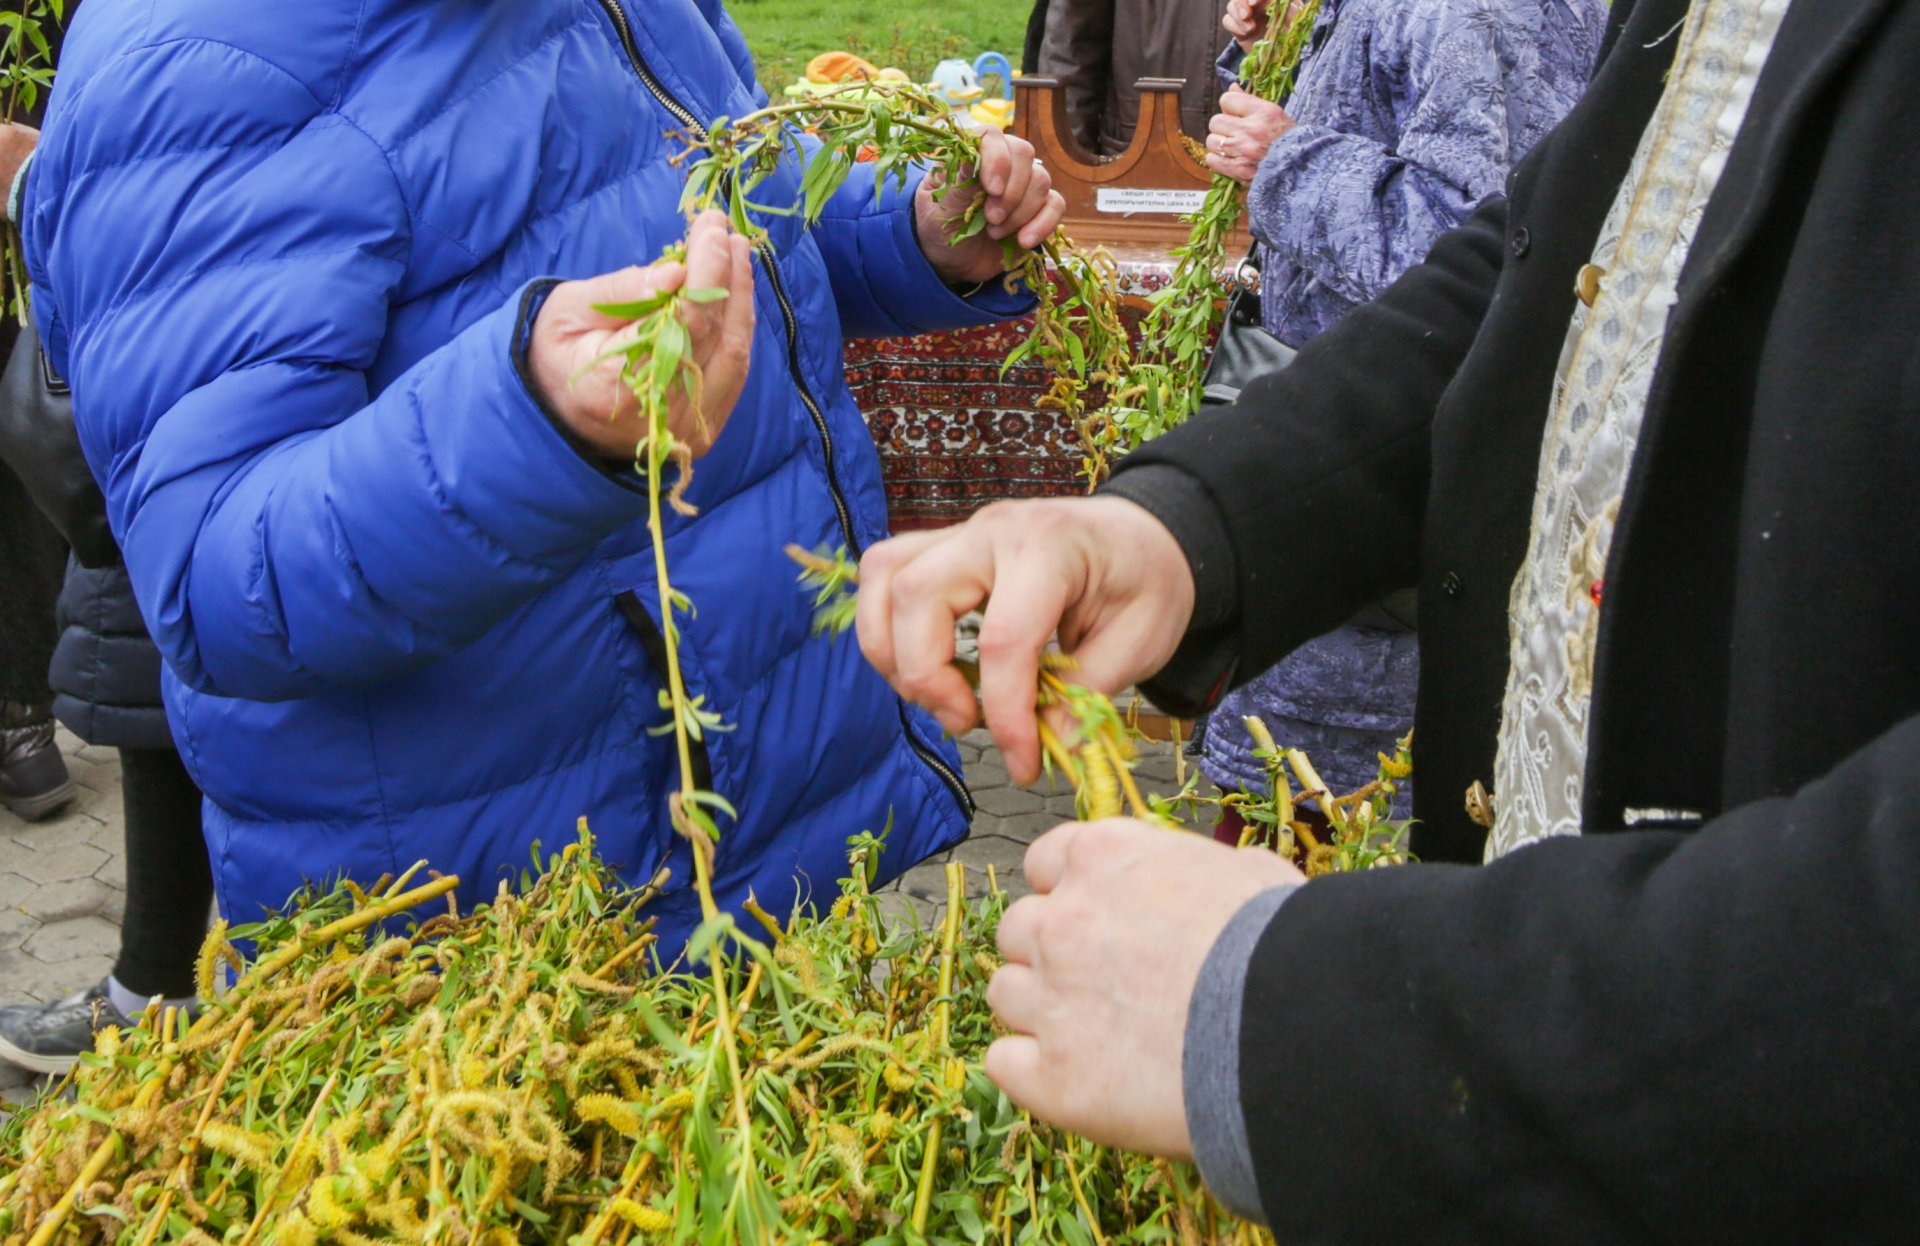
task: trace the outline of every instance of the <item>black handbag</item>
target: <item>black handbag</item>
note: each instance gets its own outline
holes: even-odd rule
[[[1262,325],[1259,289],[1260,272],[1252,250],[1237,269],[1222,326],[1202,379],[1202,407],[1232,404],[1256,377],[1290,366],[1298,352],[1266,331]]]
[[[1242,391],[1257,377],[1288,367],[1299,353],[1262,328],[1257,246],[1237,268],[1222,327],[1203,378],[1202,408],[1236,403]],[[1393,594],[1356,615],[1352,623],[1376,628],[1417,630],[1417,592],[1409,588]]]
[[[0,459],[13,469],[30,497],[67,540],[81,565],[92,569],[118,564],[120,553],[108,526],[104,499],[81,450],[73,414],[70,389],[49,363],[34,325],[30,322],[19,333],[0,379]]]

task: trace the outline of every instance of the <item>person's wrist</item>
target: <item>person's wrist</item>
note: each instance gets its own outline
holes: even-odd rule
[[[928,248],[926,231],[929,227],[937,231],[947,230],[948,223],[942,216],[942,210],[934,199],[928,181],[923,181],[916,192],[913,208],[909,216],[915,244],[938,278],[958,297],[965,299],[975,296],[1000,273],[976,279],[962,269],[961,251],[941,238],[937,248]]]
[[[526,389],[557,433],[577,454],[607,471],[625,473],[634,467],[632,457],[625,447],[610,450],[595,434],[604,434],[604,421],[598,421],[601,427],[584,429],[578,424],[565,357],[556,324],[547,314],[555,295],[571,283],[549,279],[530,288],[528,296],[532,303],[532,323],[526,327],[523,338],[516,346],[516,364]]]
[[[6,195],[5,201],[0,210],[4,210],[7,220],[18,223],[19,194],[27,168],[36,149],[39,133],[36,129],[17,123],[8,123],[0,127],[0,192]]]
[[[584,419],[573,398],[569,365],[562,327],[564,315],[554,309],[557,302],[564,305],[569,282],[559,282],[549,290],[537,311],[529,334],[527,350],[527,373],[536,399],[568,436],[597,456],[608,454],[598,443],[596,424],[604,425],[604,420],[591,421]]]
[[[1124,552],[1125,562],[1138,568],[1143,575],[1180,615],[1183,621],[1191,617],[1195,598],[1195,580],[1188,558],[1176,536],[1154,512],[1133,499],[1119,494],[1103,494],[1089,500],[1089,504],[1101,507],[1106,515],[1105,523],[1110,527],[1111,547]]]

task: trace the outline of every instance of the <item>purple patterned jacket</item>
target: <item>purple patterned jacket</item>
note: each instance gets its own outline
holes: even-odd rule
[[[1249,190],[1249,224],[1260,245],[1264,327],[1291,346],[1303,344],[1382,291],[1425,255],[1441,234],[1464,221],[1481,199],[1502,189],[1509,169],[1569,111],[1587,84],[1605,28],[1607,0],[1324,0],[1287,110],[1297,124],[1270,147]],[[1350,791],[1372,778],[1376,755],[1410,727],[1417,679],[1417,640],[1412,632],[1349,625],[1304,646],[1233,695],[1212,715],[1204,742],[1203,770],[1221,786],[1258,788],[1265,782],[1240,716],[1257,713],[1282,744],[1306,748],[1331,787]],[[1232,44],[1218,62],[1223,80],[1235,79],[1243,54]]]
[[[1350,309],[1375,297],[1428,251],[1441,233],[1463,222],[1480,200],[1501,189],[1511,166],[1570,109],[1585,87],[1598,51],[1607,12],[1606,0],[1324,0],[1287,109],[1297,125],[1272,145],[1248,194],[1252,230],[1261,241],[1267,328],[1296,347],[1336,323]],[[1232,80],[1243,56],[1232,44],[1219,62],[1223,78]]]

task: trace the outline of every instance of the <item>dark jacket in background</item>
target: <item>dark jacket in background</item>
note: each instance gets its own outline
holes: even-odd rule
[[[1039,72],[1040,54],[1044,39],[1049,0],[1036,0],[1027,21],[1020,64],[1022,74],[1035,74]]]
[[[48,675],[54,694],[54,715],[74,734],[90,744],[144,750],[170,749],[173,743],[160,693],[161,659],[139,612],[124,564],[90,568],[70,561],[56,611],[60,632]]]
[[[1592,700],[1582,837],[1534,844],[1480,870],[1428,865],[1315,880],[1282,905],[1250,962],[1241,1032],[1242,1100],[1264,1204],[1282,1242],[1880,1242],[1912,1240],[1920,1202],[1920,762],[1920,173],[1896,155],[1920,149],[1920,1],[1798,0],[1790,9],[1681,275],[1607,565]],[[1525,554],[1544,425],[1575,286],[1665,81],[1684,0],[1614,0],[1625,26],[1582,103],[1514,172],[1508,204],[1486,207],[1384,296],[1307,346],[1291,369],[1249,388],[1238,408],[1148,444],[1121,464],[1113,487],[1165,515],[1195,563],[1204,612],[1175,663],[1148,692],[1171,710],[1193,711],[1231,669],[1252,672],[1386,591],[1419,585],[1423,650],[1415,846],[1426,858],[1474,859],[1483,837],[1460,809],[1467,783],[1490,778],[1508,661],[1508,592]],[[1334,1054],[1303,1076],[1271,1076],[1275,1046]]]
[[[48,696],[47,671],[55,640],[54,612],[66,555],[58,530],[36,507],[32,478],[0,461],[0,699],[44,706]],[[19,323],[7,309],[0,307],[0,363],[11,357],[19,330]],[[45,102],[44,91],[33,106],[15,117],[23,123],[38,126]],[[58,23],[50,23],[45,33],[56,57],[62,33]],[[11,187],[0,185],[0,200]]]
[[[48,643],[36,647],[39,681],[52,687],[54,715],[80,738],[96,745],[147,750],[171,749],[172,741],[160,695],[161,660],[138,610],[125,567],[107,525],[104,500],[81,451],[67,388],[47,364],[36,333],[30,325],[14,345],[0,393],[0,482],[21,481],[20,513],[30,514],[32,528],[8,529],[10,546],[22,531],[46,530],[53,548],[48,585],[35,602]],[[58,549],[72,548],[61,585]]]
[[[1050,0],[1037,72],[1058,78],[1065,93],[1070,124],[1076,138],[1094,155],[1114,156],[1124,152],[1133,137],[1140,99],[1135,83],[1141,78],[1182,78],[1181,107],[1183,130],[1197,140],[1204,140],[1220,94],[1214,63],[1226,39],[1220,24],[1227,0]]]

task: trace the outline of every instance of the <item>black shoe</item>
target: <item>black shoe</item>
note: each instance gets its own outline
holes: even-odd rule
[[[40,821],[58,810],[73,798],[74,788],[56,742],[54,724],[45,708],[8,701],[0,713],[0,803],[26,822]]]
[[[108,1026],[129,1027],[133,1023],[115,1008],[108,994],[105,979],[85,990],[48,1005],[17,1005],[0,1009],[0,1057],[17,1066],[41,1074],[63,1074],[71,1070],[81,1053],[93,1050],[95,1033]]]

